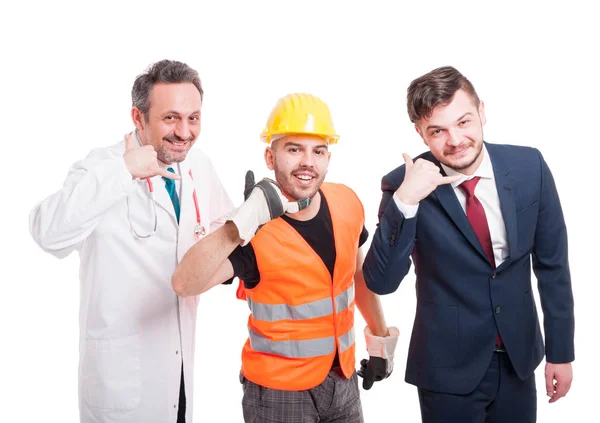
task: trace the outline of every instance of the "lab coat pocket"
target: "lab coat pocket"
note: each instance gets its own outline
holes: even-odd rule
[[[84,399],[91,407],[114,410],[130,410],[140,403],[141,399],[140,338],[139,334],[122,338],[96,340],[88,339],[85,343],[85,355],[82,366],[83,388]]]

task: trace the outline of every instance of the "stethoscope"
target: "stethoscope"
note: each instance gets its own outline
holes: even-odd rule
[[[130,207],[130,202],[129,195],[127,198],[128,218],[132,232],[136,236],[140,238],[145,239],[155,235],[157,230],[157,220],[158,222],[154,193],[153,184],[150,178],[146,178],[145,180],[147,184],[151,200],[154,219],[153,229],[147,234],[140,234],[135,228],[131,220]],[[201,224],[201,219],[196,190],[194,186],[193,193],[193,198],[196,214],[196,224],[194,228],[194,234],[196,239],[199,239],[206,234],[206,230]],[[188,172],[193,184],[193,176],[191,168]]]

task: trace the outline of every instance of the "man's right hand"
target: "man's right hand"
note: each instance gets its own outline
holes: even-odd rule
[[[126,166],[134,179],[146,179],[158,175],[173,179],[180,179],[180,177],[160,167],[158,164],[157,154],[153,146],[147,145],[139,147],[134,137],[133,137],[131,133],[125,135],[125,143],[126,149],[124,155],[123,155]]]
[[[402,203],[409,205],[415,205],[425,198],[440,185],[452,183],[461,179],[462,175],[448,176],[443,176],[437,166],[428,160],[418,159],[414,162],[412,158],[407,154],[403,153],[406,168],[404,180],[397,190],[395,194]]]
[[[271,220],[277,218],[286,213],[295,213],[307,207],[310,203],[310,198],[301,199],[297,201],[291,202],[283,195],[279,186],[276,182],[268,178],[265,178],[255,184],[253,172],[249,170],[246,175],[244,195],[245,201],[235,212],[230,220],[234,222],[238,230],[239,236],[243,243],[242,245],[247,245],[258,229]]]

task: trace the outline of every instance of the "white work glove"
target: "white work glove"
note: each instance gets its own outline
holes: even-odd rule
[[[393,359],[399,335],[399,329],[395,327],[388,328],[389,336],[385,337],[374,336],[367,326],[364,331],[369,359],[361,359],[361,368],[357,373],[363,380],[363,389],[367,390],[371,388],[374,382],[382,380],[390,376],[393,370]]]
[[[243,246],[248,244],[259,228],[271,220],[279,217],[285,213],[295,213],[307,207],[311,203],[309,198],[302,199],[297,201],[291,202],[283,195],[279,186],[276,182],[268,178],[265,178],[255,184],[253,171],[249,170],[246,174],[245,189],[244,194],[245,202],[235,211],[230,219],[236,225],[239,235],[243,242]]]

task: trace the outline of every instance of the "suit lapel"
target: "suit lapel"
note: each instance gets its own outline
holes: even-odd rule
[[[468,219],[457,198],[453,188],[450,184],[446,184],[440,186],[434,190],[433,194],[434,194],[451,219],[461,232],[487,262],[488,259]],[[434,162],[440,167],[442,174],[446,175],[439,163],[434,158]]]
[[[493,167],[496,186],[499,198],[502,216],[504,221],[507,237],[509,252],[509,258],[502,263],[501,268],[508,264],[512,255],[514,255],[517,244],[516,208],[514,198],[514,180],[511,175],[510,170],[503,159],[496,152],[493,145],[485,143]],[[433,193],[454,223],[467,239],[487,261],[487,257],[480,243],[457,198],[451,185],[447,184],[438,187]],[[444,171],[439,162],[431,155],[427,158],[439,167],[442,174],[446,176]]]
[[[507,237],[509,253],[509,258],[501,265],[506,265],[514,254],[517,247],[517,242],[516,207],[514,199],[514,180],[511,175],[510,170],[500,155],[495,153],[493,145],[485,144],[490,156],[494,173],[495,180],[499,198],[502,215],[504,221]]]

